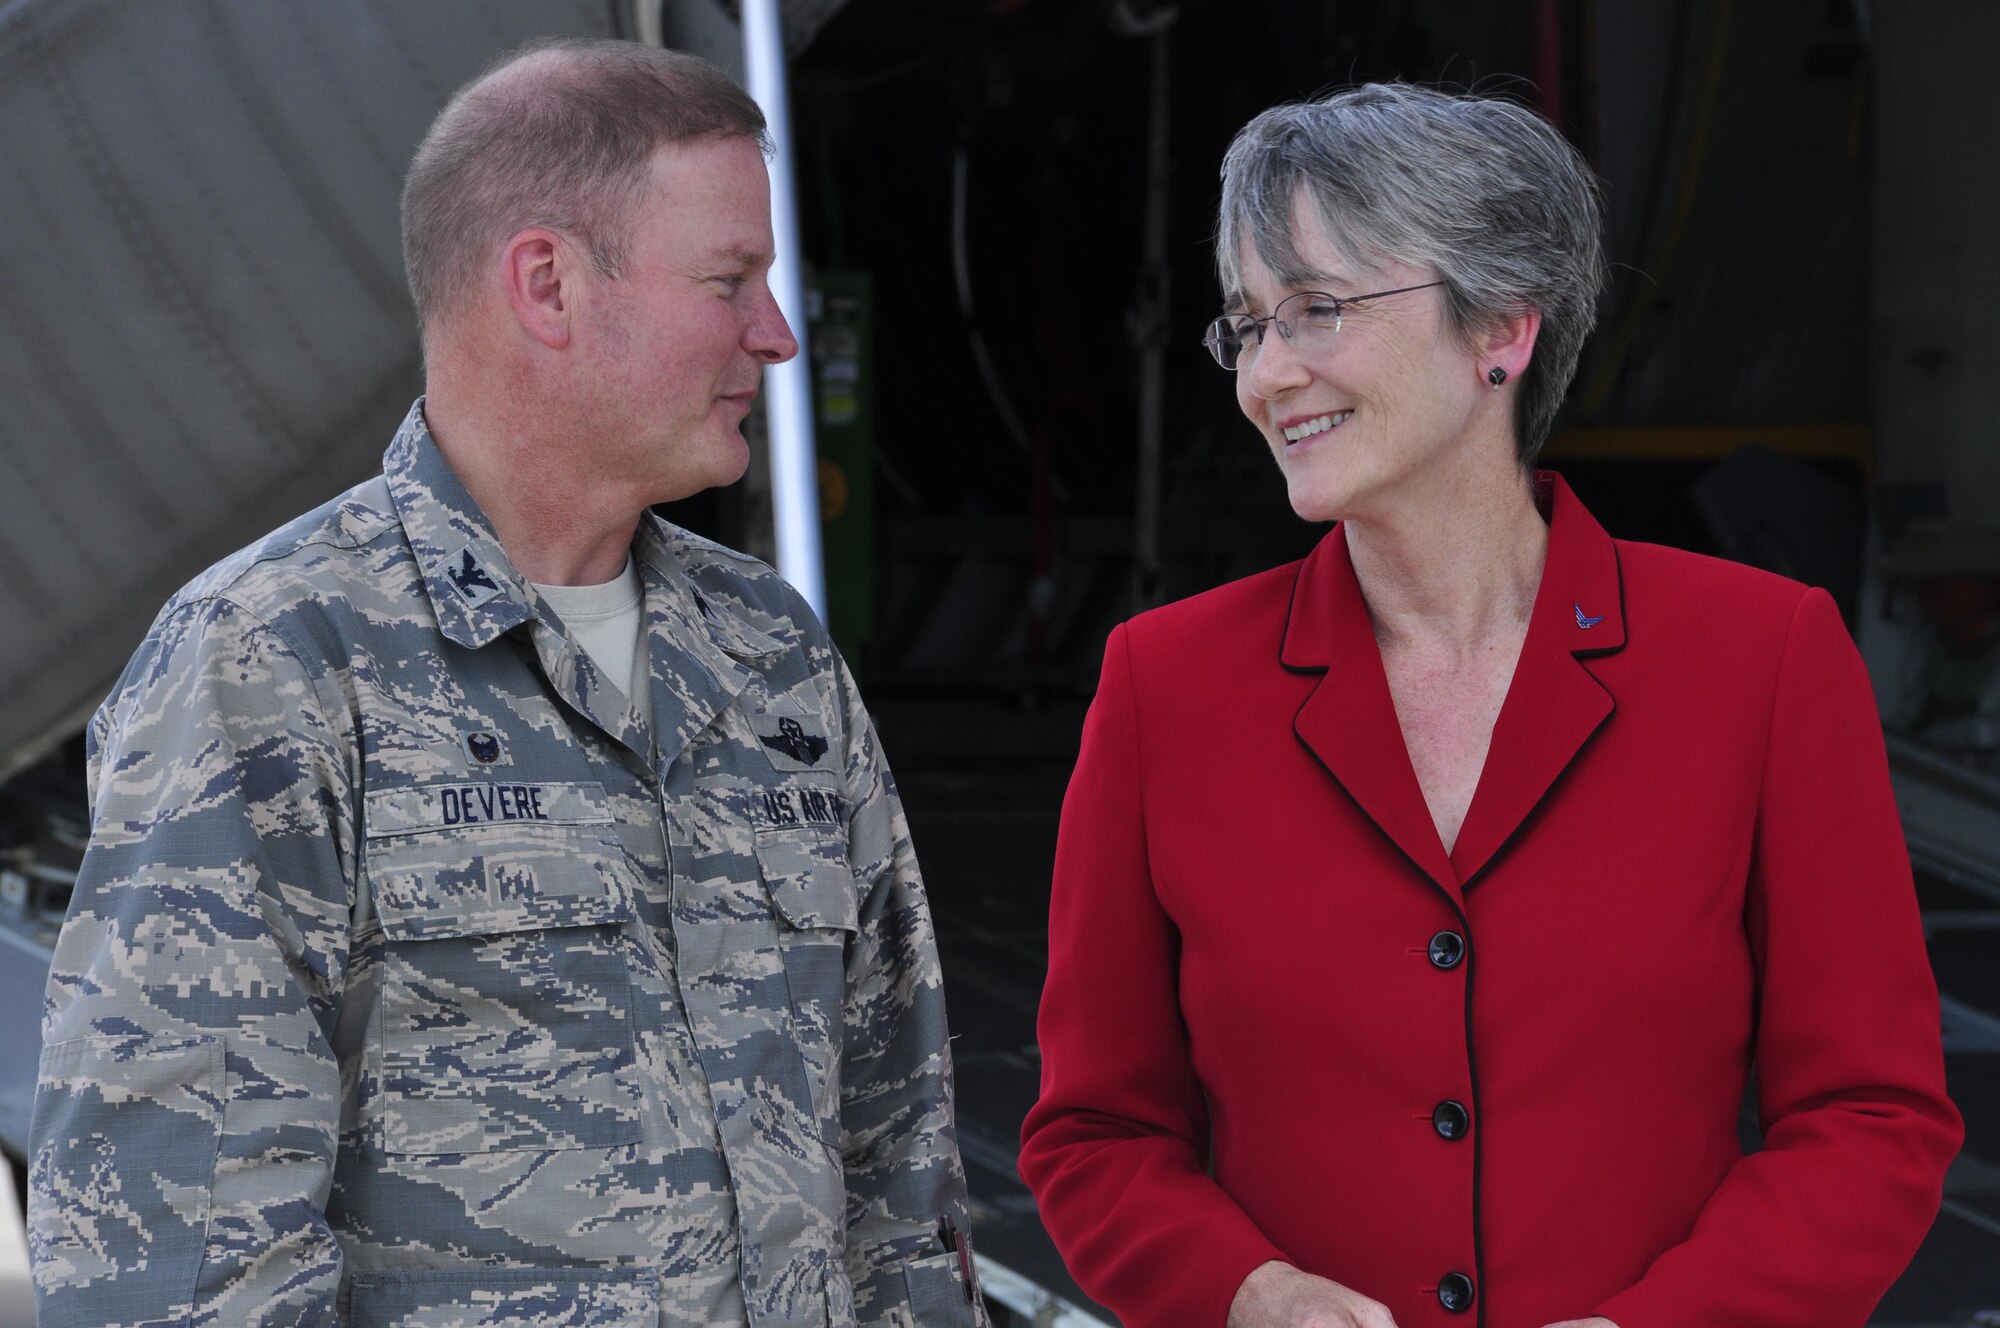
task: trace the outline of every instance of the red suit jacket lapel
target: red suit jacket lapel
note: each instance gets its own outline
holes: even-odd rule
[[[1550,523],[1549,551],[1525,643],[1495,727],[1482,774],[1452,853],[1446,855],[1408,757],[1367,608],[1354,575],[1343,528],[1335,526],[1304,562],[1295,585],[1280,657],[1286,670],[1323,676],[1294,719],[1295,735],[1355,803],[1423,874],[1463,908],[1463,894],[1534,811],[1614,710],[1614,699],[1585,661],[1622,649],[1627,638],[1616,546],[1559,477],[1543,472],[1536,475],[1537,497]]]

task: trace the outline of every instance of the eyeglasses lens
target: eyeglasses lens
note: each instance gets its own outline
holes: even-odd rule
[[[1243,352],[1245,337],[1237,319],[1223,316],[1211,323],[1204,338],[1205,343],[1220,366],[1226,370],[1236,369]]]
[[[1301,293],[1282,302],[1276,312],[1287,338],[1303,353],[1323,348],[1340,329],[1343,311],[1340,302],[1316,293]]]
[[[1259,320],[1246,315],[1223,316],[1210,324],[1203,341],[1224,370],[1236,370],[1257,351],[1259,322],[1270,322],[1299,353],[1310,354],[1327,350],[1342,326],[1343,302],[1316,292],[1303,292],[1281,301],[1270,320]]]

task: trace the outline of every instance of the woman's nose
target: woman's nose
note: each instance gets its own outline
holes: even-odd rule
[[[1262,340],[1249,360],[1239,371],[1246,376],[1246,385],[1256,397],[1267,400],[1290,388],[1297,386],[1310,376],[1306,367],[1295,351],[1290,341],[1272,324],[1265,327]]]

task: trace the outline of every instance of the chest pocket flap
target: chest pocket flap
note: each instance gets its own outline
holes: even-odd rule
[[[768,815],[769,794],[754,798],[756,852],[759,869],[776,912],[794,928],[854,931],[859,927],[856,885],[848,860],[844,818],[834,814],[822,820],[790,819]],[[794,798],[822,797],[827,808],[838,810],[840,801],[833,793],[794,789],[787,792]]]
[[[508,783],[469,781],[370,791],[366,797],[368,873],[384,937],[396,942],[500,934],[536,929],[617,925],[636,917],[630,894],[612,886],[626,872],[604,789],[596,783]]]

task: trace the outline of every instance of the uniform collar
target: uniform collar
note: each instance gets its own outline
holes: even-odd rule
[[[413,405],[384,455],[384,476],[442,634],[457,644],[477,650],[514,627],[538,619],[535,597],[506,556],[486,517],[445,459],[428,430],[420,397]]]
[[[732,603],[718,603],[716,594],[704,594],[690,579],[678,550],[691,537],[651,510],[642,518],[635,544],[635,556],[640,564],[656,572],[676,603],[682,606],[690,626],[708,638],[718,650],[737,659],[760,659],[779,654],[788,646],[751,623]]]
[[[1492,735],[1485,766],[1451,853],[1445,853],[1410,763],[1374,633],[1341,527],[1330,531],[1299,569],[1280,654],[1282,666],[1293,672],[1324,675],[1294,718],[1296,737],[1414,865],[1455,900],[1499,853],[1614,710],[1614,698],[1585,662],[1619,651],[1626,643],[1625,612],[1616,546],[1558,475],[1539,471],[1534,478],[1536,499],[1550,526],[1546,559],[1522,651]]]
[[[703,592],[690,575],[679,549],[692,541],[686,534],[650,511],[641,521],[634,548],[644,583],[648,647],[652,756],[663,767],[671,764],[748,685],[761,661],[786,649],[785,644],[743,620],[743,605],[717,591]]]
[[[442,454],[429,431],[420,397],[413,405],[384,456],[385,479],[443,635],[464,647],[479,649],[517,625],[537,620],[540,600],[508,558],[491,525]],[[673,598],[688,606],[687,622],[726,654],[745,659],[764,658],[784,650],[784,644],[704,596],[690,583],[676,549],[686,536],[650,510],[641,520],[633,548],[636,559],[659,574]]]

